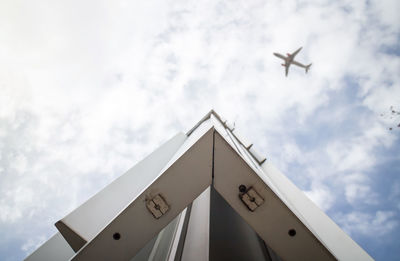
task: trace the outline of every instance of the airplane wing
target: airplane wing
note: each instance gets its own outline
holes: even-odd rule
[[[288,58],[283,55],[278,53],[277,53],[273,53],[275,56],[284,60],[285,60],[287,59]]]
[[[306,68],[306,66],[298,62],[293,60],[291,63],[300,67],[305,68]]]
[[[290,56],[293,60],[295,56],[301,51],[302,47],[301,47],[293,53],[291,54],[290,55]]]

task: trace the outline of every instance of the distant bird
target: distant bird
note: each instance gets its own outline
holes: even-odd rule
[[[308,65],[304,65],[294,60],[295,56],[299,53],[302,48],[301,46],[300,48],[293,53],[291,54],[287,53],[287,57],[281,54],[277,53],[272,53],[279,58],[283,59],[285,62],[285,63],[281,65],[285,67],[285,76],[287,76],[290,65],[293,64],[303,68],[305,68],[305,72],[307,73],[310,68],[310,67],[312,64],[311,63]]]
[[[390,120],[394,119],[396,121],[400,120],[400,111],[394,110],[396,109],[392,106],[390,106],[390,112],[388,113],[382,113],[379,115],[385,119],[390,119]],[[389,127],[390,132],[392,130],[394,129],[391,127]],[[398,123],[397,127],[400,128],[400,123]]]

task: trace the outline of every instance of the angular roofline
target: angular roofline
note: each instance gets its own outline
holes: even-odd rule
[[[204,121],[208,120],[213,114],[225,127],[225,123],[219,115],[212,109],[199,121],[199,122],[195,124],[196,125],[185,134],[188,136],[190,136],[196,128],[197,129]]]
[[[260,167],[266,160],[266,158],[253,147],[253,143],[246,143],[241,135],[238,135],[237,130],[236,131],[234,124],[232,127],[229,123],[229,121],[220,116],[217,112],[212,109],[211,109],[196,125],[185,134],[189,136],[204,122],[211,118],[211,116],[214,116],[225,129],[229,130],[230,135],[241,145],[254,160]]]

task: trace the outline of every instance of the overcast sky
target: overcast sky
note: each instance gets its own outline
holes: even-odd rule
[[[186,132],[212,108],[236,125],[244,137],[255,143],[260,151],[283,172],[372,256],[378,260],[397,260],[400,253],[400,127],[400,116],[393,116],[390,109],[400,112],[400,2],[396,0],[341,1],[231,1],[153,1],[56,1],[0,0],[0,260],[19,260],[25,257],[57,231],[53,224],[178,132]],[[280,60],[271,54],[292,52],[301,46],[303,50],[296,57],[299,62],[314,63],[307,75],[302,68],[292,67],[286,79]]]

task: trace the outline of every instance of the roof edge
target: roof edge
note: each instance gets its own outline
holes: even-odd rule
[[[198,127],[205,121],[207,120],[213,115],[225,126],[223,127],[227,127],[226,125],[226,121],[223,120],[221,116],[212,109],[196,124],[194,124],[196,125],[185,134],[188,136],[190,136],[194,131]]]

